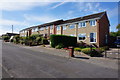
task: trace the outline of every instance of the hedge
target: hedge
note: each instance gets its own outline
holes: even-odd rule
[[[77,37],[70,36],[62,35],[51,35],[50,37],[51,47],[54,47],[54,49],[57,45],[62,44],[65,46],[63,47],[76,46],[77,41]]]

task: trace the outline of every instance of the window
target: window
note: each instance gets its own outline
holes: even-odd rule
[[[86,27],[86,22],[81,22],[77,25],[79,25],[78,28],[82,27]]]
[[[60,30],[60,26],[57,26],[57,30]]]
[[[52,27],[54,26],[50,26],[50,29],[54,28]]]
[[[46,29],[48,29],[48,26],[46,26]]]
[[[95,26],[96,25],[96,21],[95,20],[91,20],[90,23],[91,26]]]
[[[65,24],[63,27],[63,30],[66,30],[67,29]]]
[[[75,24],[72,24],[68,27],[71,29],[75,28]]]
[[[96,42],[96,33],[90,33],[90,42]]]
[[[78,35],[79,40],[85,40],[86,38],[86,33],[83,33]]]
[[[35,28],[35,32],[39,31],[38,30],[38,28]]]
[[[27,32],[25,29],[25,34]]]
[[[35,32],[35,29],[33,27],[32,32]]]
[[[76,36],[74,34],[70,34],[70,36]]]
[[[42,28],[41,26],[40,30],[44,30],[43,26]]]

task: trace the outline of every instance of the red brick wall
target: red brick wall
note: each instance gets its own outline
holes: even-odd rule
[[[99,46],[105,46],[106,44],[105,43],[106,39],[106,35],[108,35],[108,42],[109,40],[109,22],[106,14],[104,15],[103,16],[99,21],[98,32],[99,30],[98,34],[99,40]]]

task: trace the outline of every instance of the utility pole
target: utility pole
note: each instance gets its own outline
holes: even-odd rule
[[[12,26],[12,34],[13,32],[13,24]]]

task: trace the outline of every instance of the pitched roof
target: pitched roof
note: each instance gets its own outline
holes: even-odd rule
[[[69,23],[73,22],[86,20],[90,19],[99,18],[104,14],[107,12],[100,12],[102,13],[98,13],[90,15],[85,16],[72,19],[66,20],[62,23]]]
[[[64,21],[62,20],[59,20],[55,21],[43,24],[37,26],[42,27],[53,25],[57,25],[62,23]]]
[[[22,30],[21,31],[33,28],[39,27],[43,27],[52,25],[56,25],[68,23],[80,21],[91,19],[97,18],[101,18],[102,15],[106,13],[107,12],[102,12],[98,13],[85,16],[72,19],[66,20],[59,20],[47,23],[35,26],[34,26],[27,28],[26,28]]]

